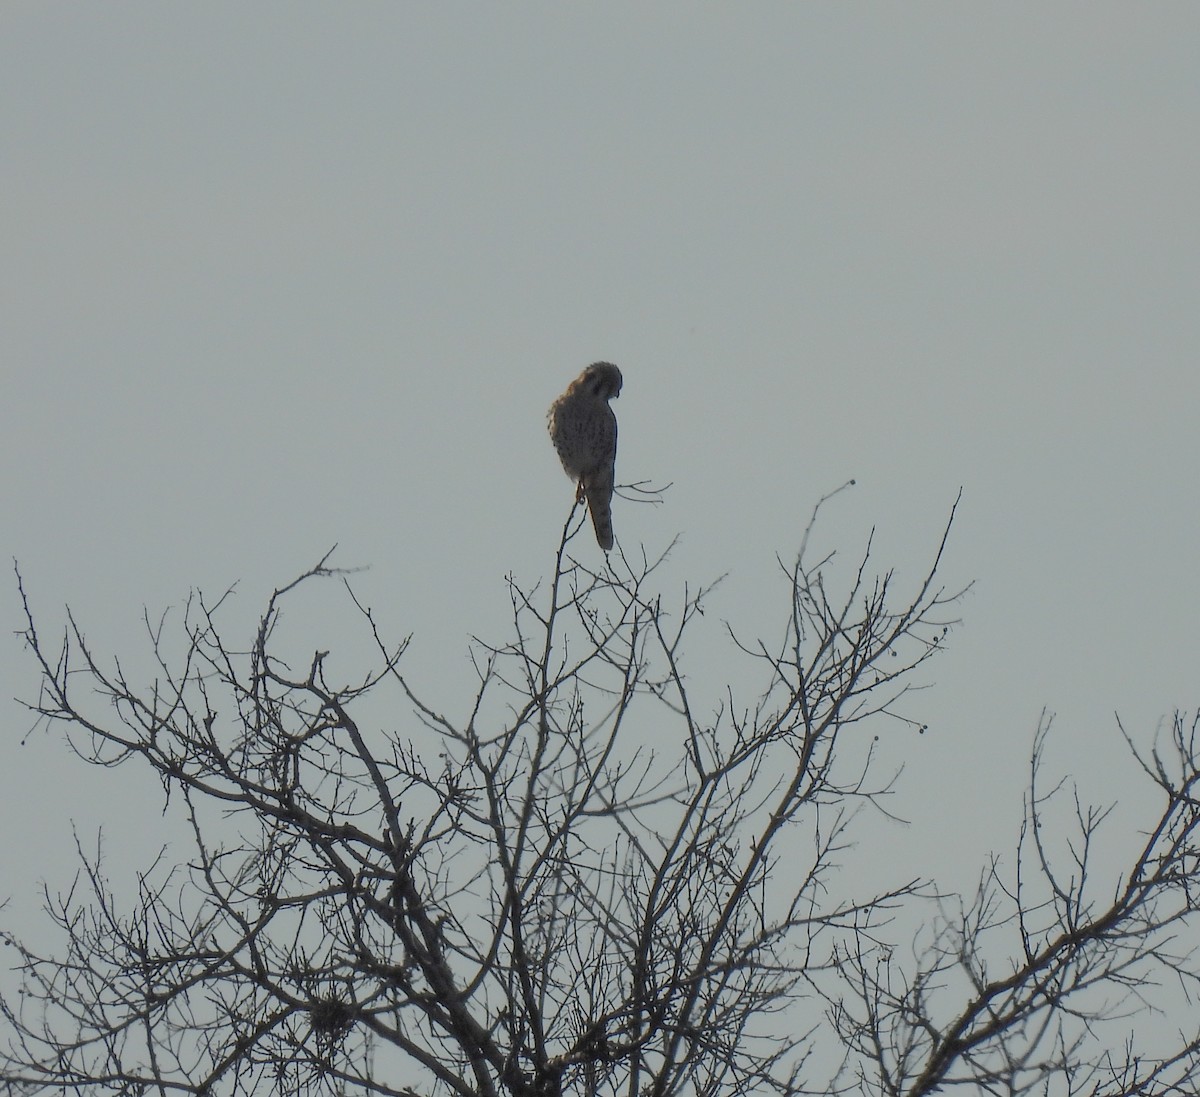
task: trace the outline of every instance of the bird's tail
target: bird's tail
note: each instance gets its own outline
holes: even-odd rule
[[[611,514],[611,501],[613,486],[608,477],[601,476],[586,479],[583,486],[598,543],[605,552],[612,549],[614,541]]]

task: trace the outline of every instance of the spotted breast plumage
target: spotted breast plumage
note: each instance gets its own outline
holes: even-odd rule
[[[608,401],[619,396],[623,377],[615,364],[598,362],[587,367],[552,405],[548,417],[551,438],[565,471],[577,483],[577,501],[586,498],[599,546],[607,552],[613,547],[611,503],[615,479],[615,461],[617,438],[617,420]]]

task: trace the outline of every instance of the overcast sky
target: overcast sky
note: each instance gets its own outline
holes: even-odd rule
[[[979,849],[1011,847],[1031,738],[1044,705],[1058,712],[1059,759],[1103,799],[1132,779],[1112,714],[1146,737],[1173,708],[1199,705],[1200,8],[1187,4],[207,4],[7,2],[0,17],[0,335],[4,553],[16,557],[49,633],[70,603],[99,652],[143,652],[142,615],[240,582],[232,620],[248,629],[267,595],[337,544],[341,564],[370,566],[358,584],[395,634],[414,633],[410,667],[438,705],[453,714],[472,684],[468,635],[504,636],[507,573],[530,584],[547,575],[572,492],[545,435],[545,408],[587,362],[608,358],[624,370],[618,480],[672,483],[661,508],[616,501],[615,534],[628,552],[682,538],[664,582],[671,589],[730,572],[705,621],[773,637],[783,625],[774,555],[791,558],[815,501],[852,477],[820,526],[826,544],[856,554],[874,525],[879,565],[916,581],[960,487],[964,493],[944,570],[948,585],[976,584],[913,712],[931,731],[901,741],[906,770],[898,811],[914,821],[879,838],[903,843],[956,845],[969,866]],[[13,894],[70,870],[70,823],[142,826],[162,808],[152,783],[85,769],[52,737],[17,746],[30,720],[9,698],[34,692],[12,581],[0,582],[4,739],[0,781],[12,842],[0,849],[0,877]],[[311,643],[336,650],[339,638],[314,628]]]

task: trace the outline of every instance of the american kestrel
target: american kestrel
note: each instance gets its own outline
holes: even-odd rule
[[[548,417],[550,435],[565,471],[577,484],[577,502],[586,497],[599,546],[607,552],[613,547],[611,500],[614,488],[617,421],[608,401],[619,396],[622,385],[622,376],[617,366],[606,362],[597,362],[587,367],[551,406]]]

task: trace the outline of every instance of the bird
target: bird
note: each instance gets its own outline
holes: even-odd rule
[[[618,366],[608,362],[597,362],[588,366],[550,407],[548,415],[549,432],[566,474],[577,484],[576,503],[586,498],[598,544],[606,552],[613,548],[611,501],[614,488],[617,438],[617,419],[608,401],[619,396],[623,380]]]

